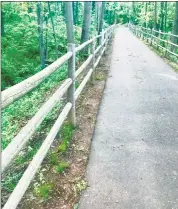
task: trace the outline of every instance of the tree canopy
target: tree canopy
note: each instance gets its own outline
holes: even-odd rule
[[[21,81],[36,73],[65,53],[67,50],[67,37],[65,17],[65,2],[2,2],[1,12],[2,16],[1,23],[2,47],[2,90],[20,82]],[[98,33],[104,28],[114,23],[125,23],[129,22],[139,25],[157,29],[168,32],[178,33],[177,19],[176,14],[177,3],[173,2],[102,2],[72,2],[72,7],[74,23],[74,41],[76,44],[80,44]]]

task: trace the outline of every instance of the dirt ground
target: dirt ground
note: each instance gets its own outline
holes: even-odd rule
[[[52,166],[47,169],[44,161],[39,173],[44,173],[42,172],[48,170],[49,171],[42,177],[46,180],[47,179],[53,184],[53,188],[47,201],[43,201],[33,196],[33,183],[25,195],[19,206],[20,209],[77,209],[80,196],[82,191],[87,188],[87,183],[85,177],[86,166],[88,161],[93,133],[94,131],[97,114],[99,106],[102,96],[109,69],[112,50],[112,41],[110,41],[107,48],[105,53],[102,58],[96,70],[96,79],[93,84],[89,83],[81,95],[77,102],[77,127],[73,134],[73,136],[69,146],[66,152],[62,154],[61,159],[66,161],[69,165],[69,168],[59,175]]]

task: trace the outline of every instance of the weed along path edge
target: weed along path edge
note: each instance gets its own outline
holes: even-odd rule
[[[79,209],[149,209],[154,209],[177,208],[178,204],[178,134],[178,83],[177,76],[173,69],[138,39],[127,28],[121,26],[116,31],[113,46],[113,51],[110,71],[100,108],[97,119],[86,176],[88,183],[88,188],[84,191],[80,200]]]
[[[112,48],[112,40],[110,40],[106,51],[96,69],[96,78],[93,84],[89,82],[86,88],[77,101],[76,106],[77,126],[73,134],[70,132],[72,131],[70,127],[65,125],[53,146],[49,156],[45,159],[39,172],[28,190],[19,206],[19,209],[57,209],[61,208],[72,209],[77,208],[81,192],[87,187],[87,183],[85,180],[85,171],[90,151],[91,141],[95,124],[96,116],[105,85],[106,78],[108,77],[108,70],[110,63]],[[67,138],[68,142],[69,142],[67,147],[63,146]],[[59,138],[63,139],[62,141],[58,140]],[[39,194],[35,194],[37,190]],[[71,133],[73,135],[71,140]],[[58,152],[54,151],[58,150]]]

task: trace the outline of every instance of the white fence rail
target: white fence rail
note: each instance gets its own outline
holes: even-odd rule
[[[35,175],[40,166],[57,134],[65,120],[67,116],[70,123],[75,126],[75,102],[91,77],[94,78],[95,73],[95,69],[99,62],[103,53],[106,49],[106,46],[114,30],[115,26],[116,25],[112,25],[100,34],[91,39],[77,47],[73,44],[69,44],[69,51],[64,55],[53,63],[38,73],[14,86],[13,86],[2,92],[2,97],[1,104],[3,109],[33,89],[37,86],[50,75],[54,72],[68,60],[68,77],[51,97],[48,101],[44,103],[42,107],[37,112],[11,141],[9,145],[2,151],[2,174],[8,168],[13,161],[15,157],[27,143],[32,135],[36,130],[42,122],[46,116],[63,96],[67,91],[67,103],[53,126],[51,130],[26,170],[4,206],[3,209],[15,209],[18,205],[29,186]],[[76,56],[75,54],[91,43],[91,53],[85,62],[75,72],[75,62]],[[91,62],[92,60],[92,68],[88,72],[79,86],[75,92],[75,80]],[[99,38],[99,43],[100,43],[97,49],[95,49],[95,41]],[[99,53],[98,57],[95,56]]]
[[[178,45],[172,41],[172,37],[178,41],[178,35],[173,34],[169,33],[166,33],[159,30],[160,31],[158,31],[154,29],[146,28],[141,26],[137,26],[130,23],[129,22],[128,26],[131,31],[138,37],[140,37],[150,43],[150,45],[153,45],[157,47],[157,49],[159,48],[163,49],[165,57],[169,55],[167,54],[170,54],[178,58]]]

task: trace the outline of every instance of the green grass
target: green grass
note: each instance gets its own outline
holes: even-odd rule
[[[17,184],[19,180],[22,176],[23,174],[23,170],[22,170],[17,173],[12,174],[14,175],[10,174],[7,174],[5,179],[2,179],[1,183],[1,187],[7,191],[5,192],[12,192]]]
[[[36,196],[40,197],[41,198],[45,201],[49,199],[51,192],[52,194],[53,184],[49,183],[45,183],[43,184],[38,186],[36,190],[35,191]]]
[[[64,162],[60,162],[60,163],[57,167],[56,165],[56,169],[58,173],[62,173],[65,169],[69,168],[69,163],[62,161]]]
[[[25,124],[25,121],[31,118],[37,112],[39,108],[46,100],[46,90],[49,94],[56,89],[59,84],[59,81],[63,80],[67,76],[66,66],[62,66],[64,67],[60,70],[56,71],[53,76],[51,76],[37,88],[32,92],[29,93],[21,99],[17,101],[2,111],[2,138],[1,143],[2,149],[5,149],[12,139]],[[62,102],[58,102],[52,110],[46,117],[42,123],[37,129],[35,133],[26,147],[16,158],[13,164],[13,169],[9,170],[8,174],[3,177],[2,184],[2,189],[8,192],[12,192],[18,182],[22,176],[23,172],[39,149],[43,141],[47,135],[58,116],[59,115],[59,111],[62,105]]]
[[[59,161],[59,157],[58,153],[54,152],[51,152],[48,154],[49,164],[53,165],[57,165],[58,161]]]
[[[96,80],[101,81],[105,80],[105,76],[103,75],[97,75],[96,78]]]
[[[60,81],[64,80],[67,76],[67,69],[66,65],[64,65],[41,84],[41,85],[31,92],[30,92],[23,97],[6,108],[2,111],[2,136],[1,143],[2,149],[5,149],[12,139],[20,130],[25,124],[27,120],[28,120],[34,116],[44,102],[51,96],[51,92],[52,92],[59,86],[60,82]]]
[[[36,154],[45,138],[47,135],[55,120],[58,116],[58,114],[56,114],[55,107],[51,114],[50,112],[47,116],[47,117],[38,130],[38,132],[37,137],[29,143],[27,147],[16,159],[14,164],[13,165],[14,170],[13,168],[7,175],[3,177],[2,185],[2,189],[7,192],[12,192],[15,187],[22,176],[24,171],[35,154]],[[62,141],[61,142],[58,147],[56,147],[54,151],[50,151],[47,156],[48,156],[48,162],[47,160],[48,165],[56,166],[56,170],[60,173],[62,173],[68,166],[68,164],[64,162],[60,162],[60,155],[66,151],[68,147],[70,141],[72,137],[73,128],[70,124],[66,122],[63,126],[60,132],[60,137]],[[59,110],[59,105],[60,104],[56,105]],[[42,134],[41,132],[46,132]],[[36,138],[39,136],[40,136],[40,138]]]
[[[68,123],[66,123],[62,129],[61,132],[62,143],[57,147],[57,152],[59,152],[64,153],[67,149],[67,148],[72,137],[72,133],[74,128]]]
[[[80,85],[78,81],[75,81],[75,88],[76,90],[79,86]]]
[[[6,37],[3,37],[2,43],[3,51],[3,62],[2,64],[3,70],[2,74],[3,78],[2,89],[5,89],[31,76],[40,71],[39,62],[40,64],[38,44],[38,36],[36,28],[33,24],[29,23],[28,19],[24,19],[22,14],[21,20],[16,21],[16,25],[10,24],[6,25]],[[1,145],[3,151],[12,140],[32,117],[37,113],[39,109],[52,95],[63,80],[67,78],[67,63],[66,63],[44,81],[40,85],[12,104],[3,110],[1,116],[2,116],[1,131]],[[50,113],[46,116],[44,120],[30,139],[26,146],[15,159],[10,168],[7,174],[2,177],[2,195],[11,193],[22,176],[25,170],[39,149],[55,121],[59,115],[60,110],[64,102],[62,101],[57,103]],[[66,123],[63,126],[60,132],[61,143],[57,142],[58,146],[54,151],[50,151],[47,156],[49,160],[46,164],[54,166],[56,167],[59,173],[66,169],[68,167],[67,163],[60,160],[60,156],[67,151],[70,140],[72,137],[73,127]],[[63,24],[58,24],[56,28],[57,39],[58,41],[60,56],[66,54],[67,48],[66,27],[63,21],[60,22]],[[52,189],[51,184],[40,182],[37,193],[44,199],[48,198]],[[48,55],[49,60],[55,60],[55,51],[52,33],[49,33]],[[75,43],[79,45],[80,43],[81,31],[81,27],[75,25]],[[76,56],[76,66],[83,61],[86,55],[79,52]],[[75,87],[78,88],[79,84],[77,81]]]

